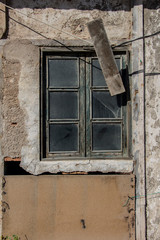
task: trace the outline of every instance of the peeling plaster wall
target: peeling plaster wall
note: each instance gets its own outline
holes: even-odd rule
[[[1,95],[0,110],[2,114],[0,114],[2,124],[0,125],[1,157],[1,171],[3,170],[3,159],[22,159],[21,165],[26,171],[36,175],[46,172],[56,173],[64,171],[67,172],[81,171],[86,172],[92,172],[97,171],[105,173],[111,172],[120,173],[129,173],[133,172],[133,161],[129,160],[104,160],[68,161],[40,162],[40,152],[39,135],[40,131],[39,98],[39,78],[39,46],[52,46],[56,44],[54,40],[64,39],[59,42],[68,43],[73,41],[74,37],[65,34],[32,19],[30,19],[23,15],[10,9],[8,11],[6,39],[0,40],[0,87]],[[73,1],[65,0],[54,1],[48,0],[36,0],[26,1],[14,0],[9,2],[10,6],[24,14],[35,18],[40,21],[47,22],[50,26],[54,26],[61,30],[65,31],[84,39],[90,39],[86,24],[87,22],[102,17],[111,44],[128,40],[131,38],[132,26],[131,1],[125,0],[107,0],[109,1],[97,0],[83,1],[77,0]],[[83,41],[81,41],[77,46],[82,46]],[[3,22],[3,35],[5,30]],[[135,122],[137,117],[135,114]]]
[[[29,40],[15,40],[10,42],[9,42],[4,46],[3,53],[3,71],[4,75],[3,100],[3,113],[4,117],[3,142],[2,148],[4,157],[10,157],[12,158],[23,157],[23,155],[27,156],[27,159],[34,160],[34,158],[39,159],[39,73],[39,51],[38,47],[34,46]]]
[[[18,87],[21,68],[21,65],[19,61],[13,60],[11,61],[4,58],[3,59],[3,69],[4,79],[3,94],[2,98],[3,98],[2,102],[3,106],[3,115],[5,123],[4,125],[4,129],[3,140],[2,145],[3,153],[5,153],[5,157],[10,156],[11,158],[20,157],[21,155],[21,149],[23,145],[25,142],[25,135],[24,122],[25,118],[24,113],[20,106],[18,98],[19,86]]]
[[[60,29],[83,39],[90,39],[86,23],[91,20],[101,17],[102,18],[111,43],[113,43],[129,39],[131,35],[131,28],[132,22],[131,7],[129,2],[125,0],[103,1],[69,1],[63,0],[54,2],[47,0],[43,1],[39,0],[35,1],[17,1],[13,0],[10,4],[17,12],[8,9],[9,18],[6,43],[3,49],[3,65],[2,69],[4,78],[3,97],[3,110],[2,108],[3,119],[2,158],[6,160],[15,159],[15,160],[22,159],[21,166],[27,171],[34,174],[39,174],[43,172],[50,172],[54,173],[64,171],[68,172],[79,171],[123,172],[133,172],[133,161],[115,160],[109,161],[101,160],[103,161],[86,160],[85,163],[82,161],[54,161],[54,164],[50,162],[40,162],[40,153],[39,138],[40,134],[39,95],[39,78],[39,46],[52,46],[58,44],[53,39],[59,40],[61,47],[61,42],[67,44],[67,41],[74,45],[76,41],[78,46],[86,45],[86,42],[75,40],[73,36],[69,36],[32,19],[28,18],[20,13],[26,14],[30,17],[34,17],[39,21],[47,22],[50,26],[54,26]]]
[[[88,1],[81,0],[69,1],[65,0],[53,1],[46,0],[26,1],[21,1],[13,0],[10,4],[14,9],[31,17],[35,18],[61,30],[85,39],[89,38],[89,34],[87,28],[86,23],[99,17],[102,18],[106,27],[106,30],[110,40],[114,40],[129,39],[131,32],[131,24],[130,3],[126,0],[102,1],[104,0]],[[8,38],[13,39],[18,38],[31,39],[42,38],[44,37],[52,39],[56,38],[63,39],[69,39],[73,37],[67,35],[54,29],[47,26],[39,22],[39,23],[20,14],[9,9],[10,22],[9,23],[10,25]],[[35,31],[31,31],[32,28]],[[39,35],[36,33],[37,31]]]
[[[54,162],[51,170],[51,163],[47,162],[39,163],[39,49],[37,45],[52,46],[53,39],[73,40],[73,37],[60,32],[26,17],[9,9],[8,30],[7,40],[0,40],[0,99],[0,118],[2,124],[0,126],[0,138],[2,149],[0,148],[1,159],[8,158],[23,158],[21,166],[27,171],[36,174],[48,171],[54,173],[62,171],[70,172],[75,171],[84,171],[121,172],[125,173],[133,171],[133,162],[121,160],[119,161],[112,160],[108,161],[102,160],[101,162],[88,160],[84,163],[83,161]],[[77,1],[62,0],[56,1],[44,0],[26,1],[14,0],[9,3],[14,9],[58,28],[84,39],[89,39],[86,23],[99,17],[103,19],[108,36],[111,43],[120,42],[130,39],[133,30],[133,36],[142,37],[141,31],[138,33],[134,26],[138,26],[138,15],[133,16],[135,23],[132,30],[132,19],[130,1],[124,0],[102,1],[104,0]],[[160,16],[160,5],[159,1],[145,1],[144,22],[145,35],[156,33],[156,35],[145,38],[145,74],[145,83],[146,103],[145,108],[146,120],[146,150],[147,192],[148,194],[160,191],[160,176],[159,172],[160,166],[159,158],[160,154],[160,108],[159,104],[160,90],[160,34],[159,36],[160,26],[159,22]],[[144,141],[142,132],[143,128],[143,98],[140,90],[143,89],[143,76],[139,74],[139,77],[133,75],[133,90],[132,95],[133,103],[133,153],[137,171],[137,181],[144,183],[144,176],[141,172],[142,163],[139,166],[139,160],[143,158],[143,151],[141,143]],[[160,223],[160,207],[159,198],[147,197],[147,234],[149,240],[158,240],[160,236],[159,221]],[[141,57],[143,48],[142,39],[133,44],[134,50],[131,58],[136,59],[141,48]],[[0,37],[4,34],[6,25],[4,15],[1,11],[0,18]],[[139,58],[133,62],[133,71],[143,70],[143,65],[139,62],[144,60]],[[3,163],[1,160],[1,176],[3,173]],[[139,205],[140,213],[143,207]],[[139,190],[137,186],[137,194]]]
[[[147,194],[155,193],[160,191],[160,128],[160,33],[159,35],[160,27],[160,3],[153,1],[149,1],[145,6],[145,35],[152,35],[145,39],[145,43],[146,73],[146,127],[146,155],[147,186]],[[159,226],[160,222],[160,201],[159,197],[154,196],[147,196],[147,234],[149,240],[160,240],[160,230]],[[155,9],[148,9],[154,6],[155,3]],[[156,35],[152,36],[153,33],[157,33]]]

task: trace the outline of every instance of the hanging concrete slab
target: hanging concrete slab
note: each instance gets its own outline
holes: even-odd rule
[[[108,38],[106,33],[104,27],[102,19],[98,19],[88,23],[88,29],[94,45],[97,56],[102,69],[103,74],[110,92],[111,96],[123,93],[125,90],[123,83],[116,64],[112,50],[110,46]]]

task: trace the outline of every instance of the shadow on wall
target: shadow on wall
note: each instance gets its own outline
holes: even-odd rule
[[[47,0],[23,0],[25,1],[17,0],[10,1],[12,0],[8,1],[8,5],[9,5],[14,8],[28,8],[39,9],[46,8],[65,9],[70,9],[87,10],[91,10],[95,9],[103,11],[116,11],[120,10],[129,11],[131,10],[131,2],[133,1],[127,0],[73,0],[53,0],[55,1]]]
[[[87,0],[53,0],[55,1],[47,0],[23,0],[25,1],[17,0],[8,0],[7,3],[10,6],[14,8],[24,8],[41,9],[45,8],[64,9],[70,9],[87,10],[91,10],[95,9],[103,11],[122,11],[120,10],[126,11],[130,11],[133,6],[134,5],[138,5],[140,4],[138,0]],[[150,9],[156,9],[160,8],[160,1],[158,0],[144,0],[144,7]]]
[[[159,9],[160,7],[160,1],[158,0],[151,0],[147,1],[149,0],[144,0],[144,8],[153,9]]]

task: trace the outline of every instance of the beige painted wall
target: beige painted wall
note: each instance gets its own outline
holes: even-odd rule
[[[128,196],[134,196],[135,189],[134,176],[132,175],[88,175],[81,176],[71,175],[63,175],[59,176],[5,176],[6,183],[3,189],[5,193],[3,196],[3,234],[9,236],[16,234],[23,240],[29,239],[30,240],[76,240],[100,240],[104,240],[108,239],[113,240],[134,240],[135,232],[135,223],[134,200],[130,200],[128,204],[124,207],[122,206],[127,202]]]

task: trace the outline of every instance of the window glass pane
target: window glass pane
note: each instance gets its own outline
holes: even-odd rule
[[[77,60],[71,59],[49,59],[48,64],[48,68],[49,68],[48,72],[49,76],[49,87],[54,87],[58,88],[63,87],[78,87],[78,67]]]
[[[98,59],[92,59],[92,85],[95,86],[107,86],[106,82],[104,78],[103,73],[100,66]],[[120,71],[120,58],[116,58],[115,60],[119,71]]]
[[[93,136],[92,147],[93,151],[104,150],[104,151],[109,150],[121,150],[121,125],[119,124],[114,124],[98,123],[94,123],[92,127],[92,138]]]
[[[78,93],[76,92],[50,92],[49,95],[49,118],[52,119],[77,119],[78,117]]]
[[[78,125],[76,124],[51,124],[49,127],[49,140],[50,138],[49,145],[49,150],[50,152],[63,151],[78,151]]]
[[[120,58],[116,58],[115,60],[119,71],[120,71]]]
[[[93,86],[107,86],[107,85],[104,78],[103,73],[100,66],[98,59],[92,59],[92,82]]]
[[[106,92],[100,91],[93,91],[92,94],[92,117],[95,118],[120,118],[121,116],[121,112],[120,103],[118,103],[119,98],[116,97],[118,96],[111,96],[109,92],[105,91]]]

